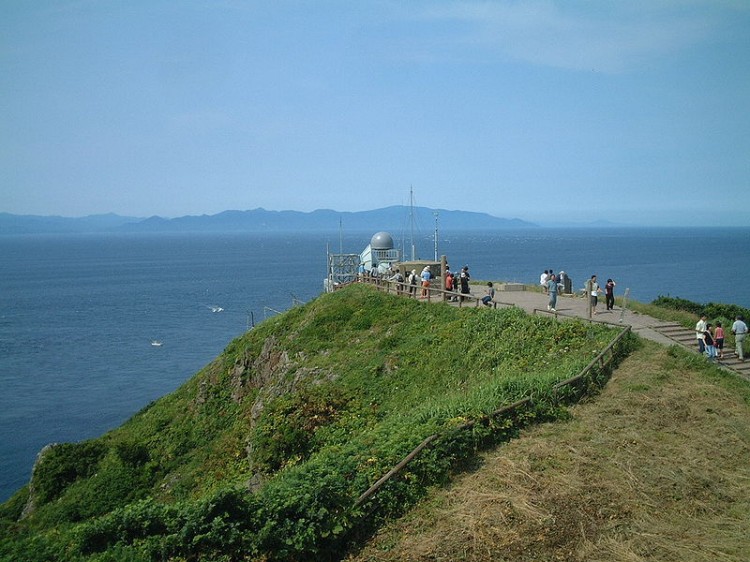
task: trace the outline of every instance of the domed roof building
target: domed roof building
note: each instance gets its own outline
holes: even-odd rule
[[[332,291],[339,285],[355,281],[358,274],[368,273],[378,276],[386,273],[392,265],[400,261],[400,253],[398,249],[394,249],[394,240],[390,233],[381,231],[373,235],[368,246],[359,254],[334,254],[328,253],[328,274],[324,282],[324,288],[326,292]]]
[[[394,248],[394,244],[392,236],[387,232],[382,231],[373,235],[371,239],[370,246],[373,250],[390,250]]]
[[[393,238],[390,233],[382,231],[373,235],[369,244],[360,255],[360,262],[364,270],[368,272],[376,271],[380,274],[385,273],[391,266],[391,265],[400,261],[400,254],[399,250],[394,248],[394,243]]]

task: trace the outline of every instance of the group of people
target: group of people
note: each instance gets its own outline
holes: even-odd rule
[[[592,314],[597,315],[598,296],[603,292],[605,297],[606,310],[610,311],[614,310],[615,297],[614,296],[614,290],[616,283],[613,279],[608,278],[603,289],[598,283],[596,273],[587,281],[586,287],[586,291],[590,299],[591,308]]]
[[[389,272],[388,280],[396,283],[396,289],[398,294],[407,293],[412,297],[416,297],[417,288],[421,287],[420,298],[426,298],[434,276],[429,266],[425,266],[419,274],[414,268],[410,272],[406,271],[406,277],[400,270],[400,268],[396,268],[394,272]],[[464,295],[470,294],[470,287],[469,285],[470,277],[468,264],[461,269],[460,273],[455,273],[450,270],[450,266],[447,266],[445,277],[445,291],[458,292]],[[450,300],[455,301],[463,297],[453,296]]]
[[[396,283],[396,290],[398,294],[408,293],[411,297],[415,297],[419,284],[422,287],[421,296],[425,298],[432,278],[432,274],[428,266],[425,266],[419,275],[414,268],[405,276],[401,273],[400,268],[396,268],[395,272],[388,277],[388,280]]]
[[[564,271],[556,275],[552,269],[543,271],[540,277],[540,284],[544,293],[549,295],[549,301],[547,307],[547,311],[556,312],[557,300],[558,293],[562,292],[571,285],[570,279]],[[599,285],[596,275],[592,275],[586,284],[585,290],[585,294],[590,300],[592,313],[597,315],[597,308],[599,295],[604,293],[605,297],[605,302],[607,311],[614,310],[614,290],[616,283],[613,279],[609,278],[603,288]]]
[[[469,283],[471,279],[468,265],[464,266],[459,273],[452,272],[449,265],[446,266],[445,281],[445,291],[459,292],[463,295],[467,295],[470,294],[470,288]],[[463,299],[463,297],[454,296],[449,299],[454,302],[460,299]]]
[[[721,322],[716,322],[715,327],[707,321],[707,315],[702,315],[699,321],[696,323],[695,330],[699,353],[704,354],[710,359],[724,358],[724,346],[725,334]],[[747,334],[748,328],[742,315],[738,315],[731,327],[731,331],[735,338],[735,354],[739,361],[745,362],[743,344]]]

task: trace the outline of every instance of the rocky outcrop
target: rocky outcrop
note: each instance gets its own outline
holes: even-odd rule
[[[35,482],[35,477],[37,469],[45,455],[55,447],[58,443],[52,443],[43,447],[38,454],[35,460],[29,485],[29,496],[25,506],[24,507],[21,514],[20,519],[23,519],[29,516],[35,512],[37,507],[37,496]]]

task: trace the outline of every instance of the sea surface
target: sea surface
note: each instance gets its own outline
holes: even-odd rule
[[[171,234],[0,236],[0,501],[6,500],[29,479],[35,456],[44,445],[55,442],[72,442],[98,436],[120,424],[154,400],[174,390],[214,358],[236,337],[264,319],[321,294],[328,252],[361,253],[374,232],[290,234]],[[453,269],[468,265],[474,279],[536,283],[543,269],[565,270],[579,289],[594,272],[603,281],[610,277],[617,281],[617,295],[629,287],[631,298],[647,303],[662,294],[700,302],[734,303],[750,308],[750,296],[742,279],[750,270],[750,228],[654,229],[545,229],[486,232],[443,232],[438,239],[438,255],[446,255]],[[434,259],[434,240],[431,233],[414,240],[419,258]],[[398,240],[397,245],[411,248],[411,241]]]

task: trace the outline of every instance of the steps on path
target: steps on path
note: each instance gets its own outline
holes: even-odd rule
[[[653,329],[689,349],[696,352],[698,351],[696,336],[695,331],[689,329],[675,323],[654,324]],[[735,372],[747,379],[750,380],[750,360],[742,362],[736,357],[732,349],[724,348],[724,357],[716,360],[718,364]]]
[[[695,331],[687,329],[685,327],[675,323],[655,324],[654,329],[666,336],[684,345],[688,346],[692,345],[697,347]]]

